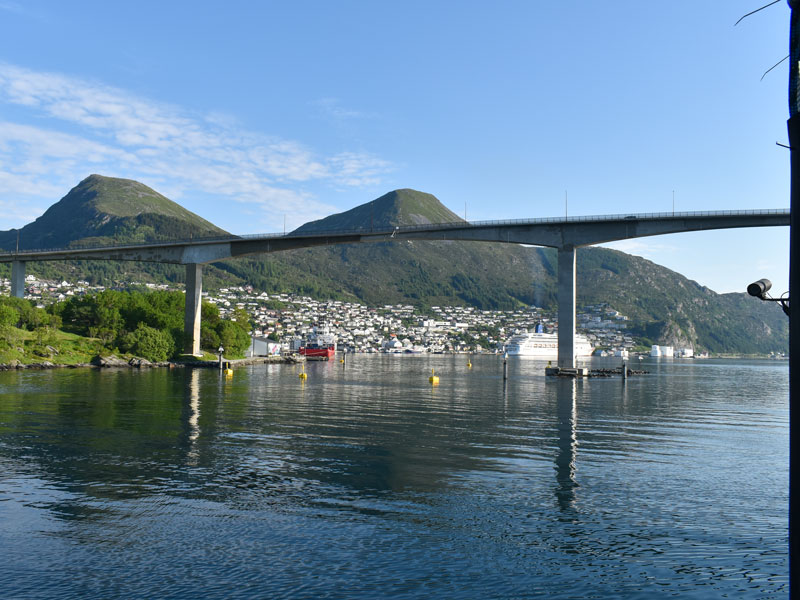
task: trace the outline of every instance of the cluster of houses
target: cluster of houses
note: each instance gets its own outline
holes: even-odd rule
[[[28,274],[25,279],[25,298],[36,301],[40,305],[62,301],[72,296],[105,291],[106,286],[91,285],[86,281],[80,280],[74,283],[63,281],[54,281],[39,279],[35,276]],[[11,282],[6,278],[0,278],[0,293],[10,294]],[[131,284],[155,290],[166,290],[171,288],[166,284],[148,284]]]
[[[556,331],[557,325],[556,315],[534,307],[512,311],[482,310],[471,307],[449,306],[434,306],[424,312],[410,305],[387,305],[375,307],[340,301],[319,301],[308,297],[285,294],[256,293],[250,287],[224,288],[205,297],[218,306],[223,317],[230,317],[235,309],[244,309],[255,323],[253,336],[264,341],[271,352],[295,349],[301,342],[323,333],[335,337],[340,349],[350,352],[440,353],[459,352],[498,352],[511,336],[523,330],[531,330],[541,322],[547,331]],[[611,354],[618,351],[627,351],[635,346],[635,340],[625,331],[627,318],[605,304],[586,307],[578,316],[579,328],[595,347]]]
[[[434,306],[424,311],[409,305],[387,305],[376,307],[341,301],[320,301],[307,297],[290,294],[269,294],[255,291],[249,285],[204,292],[204,299],[218,306],[222,318],[234,318],[235,309],[245,310],[255,325],[251,335],[261,343],[256,354],[272,353],[295,349],[302,342],[323,331],[335,337],[339,348],[351,352],[445,353],[452,352],[499,352],[511,336],[524,330],[532,330],[540,322],[549,333],[557,330],[556,314],[534,307],[510,311],[480,310],[472,307]],[[604,303],[584,307],[577,316],[578,329],[598,351],[610,355],[626,353],[637,344],[626,330],[628,318]],[[70,296],[103,291],[103,286],[90,286],[85,280],[74,283],[46,281],[29,274],[26,279],[26,297],[43,304],[63,300]],[[167,285],[133,284],[155,289],[168,289]],[[9,294],[10,281],[0,279],[0,286]]]

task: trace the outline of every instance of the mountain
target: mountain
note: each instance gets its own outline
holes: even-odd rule
[[[410,189],[400,189],[388,193],[377,199],[344,212],[307,223],[294,231],[298,233],[325,230],[340,230],[356,228],[385,228],[401,225],[420,225],[434,223],[461,222],[461,218],[441,204],[437,198],[430,194]]]
[[[75,187],[63,198],[47,210],[43,215],[21,229],[0,232],[0,248],[12,251],[19,240],[19,249],[54,248],[81,245],[97,245],[119,241],[141,242],[225,234],[224,231],[143,184],[132,180],[90,175]]]
[[[406,303],[420,306],[455,305],[508,309],[531,305],[552,309],[556,304],[556,250],[499,243],[407,240],[308,248],[220,262],[204,268],[205,289],[247,283],[267,292],[294,292],[316,297],[358,301],[371,305]],[[760,353],[788,351],[788,320],[778,307],[741,294],[719,294],[653,262],[610,249],[596,247],[577,250],[578,305],[605,303],[631,318],[628,329],[647,343],[687,345],[717,353]],[[164,239],[223,234],[222,230],[138,182],[91,175],[34,222],[19,230],[21,248],[48,247]],[[297,231],[364,229],[462,220],[430,194],[403,188],[347,211],[302,225]],[[115,281],[183,282],[184,269],[176,265],[78,261],[70,263],[31,263],[28,272],[49,278],[86,279],[93,283],[111,284]],[[0,246],[11,250],[16,243],[17,231],[0,232]]]
[[[653,343],[700,348],[716,353],[758,354],[772,352],[788,352],[788,319],[776,303],[763,302],[744,293],[719,294],[681,275],[643,258],[608,249],[596,248],[578,249],[577,280],[579,305],[606,302],[627,316],[632,320],[631,332]]]
[[[22,249],[53,248],[101,245],[123,242],[141,242],[222,235],[226,232],[145,185],[132,180],[108,177],[94,174],[84,179],[59,201],[33,222],[18,230],[0,231],[0,248],[7,250]],[[116,282],[136,281],[147,282],[182,282],[185,270],[179,265],[97,261],[33,262],[28,269],[28,273],[48,279],[84,279],[93,284],[112,285]],[[238,281],[222,271],[211,268],[206,279],[206,285],[230,284]],[[0,267],[0,273],[8,277],[9,267]]]
[[[357,300],[373,305],[408,303],[423,305],[471,305],[483,308],[516,308],[532,304],[552,305],[555,298],[553,260],[546,251],[515,245],[453,241],[407,241],[338,245],[295,250],[267,255],[259,258],[226,263],[222,268],[268,291],[298,291],[318,296]],[[459,217],[443,205],[433,195],[402,188],[389,193],[371,202],[302,226],[296,232],[385,228],[399,225],[462,221]]]

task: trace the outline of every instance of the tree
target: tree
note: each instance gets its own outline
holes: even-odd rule
[[[19,322],[20,316],[19,312],[15,309],[5,304],[0,304],[0,329],[5,330],[16,325]]]
[[[135,331],[125,334],[120,341],[120,349],[153,362],[164,361],[174,354],[175,350],[174,340],[170,334],[161,330],[140,323]]]
[[[217,331],[221,345],[225,348],[226,354],[241,355],[247,350],[251,343],[251,339],[247,332],[242,329],[237,323],[230,321],[221,321],[216,331]]]
[[[220,338],[216,330],[212,327],[204,322],[201,322],[201,338],[200,340],[201,348],[209,349],[213,352],[216,352],[220,344]]]
[[[236,308],[233,312],[231,320],[240,328],[247,333],[251,332],[252,326],[249,314],[245,310],[241,308]]]

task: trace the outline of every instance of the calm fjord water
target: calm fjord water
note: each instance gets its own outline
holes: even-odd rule
[[[762,361],[645,361],[650,374],[629,379],[556,380],[544,378],[542,362],[509,361],[509,382],[502,384],[502,358],[478,355],[468,370],[465,356],[357,356],[346,363],[308,363],[308,382],[300,383],[296,366],[280,365],[240,368],[230,380],[211,370],[1,372],[0,381],[0,595],[4,598],[632,598],[788,598],[787,521],[788,491],[788,368],[786,363]],[[433,367],[442,381],[433,389],[427,379]]]

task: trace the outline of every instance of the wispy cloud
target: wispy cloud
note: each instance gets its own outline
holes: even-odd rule
[[[655,261],[663,260],[665,255],[674,254],[678,249],[676,246],[657,241],[652,238],[639,238],[601,244],[602,246]]]
[[[367,113],[342,106],[338,99],[329,97],[320,99],[313,103],[320,111],[324,115],[335,120],[344,120],[370,118],[372,116]]]
[[[5,0],[0,0],[0,11],[4,11],[6,12],[23,16],[28,16],[32,14],[31,11],[22,6],[20,3],[7,1]]]
[[[102,84],[52,73],[36,72],[0,62],[0,103],[14,108],[14,114],[24,117],[0,124],[0,182],[13,183],[16,193],[39,196],[57,189],[62,193],[91,172],[146,180],[174,199],[197,191],[260,206],[261,215],[280,214],[300,209],[308,219],[333,212],[333,207],[315,201],[311,194],[300,187],[306,183],[336,188],[375,185],[392,165],[376,156],[357,152],[323,156],[298,142],[247,131],[232,120],[218,114],[199,115],[184,108],[148,100]]]

